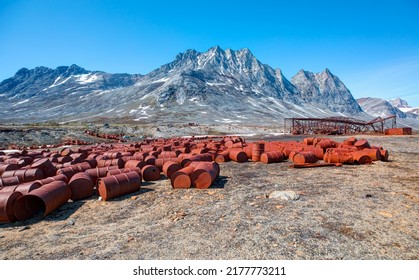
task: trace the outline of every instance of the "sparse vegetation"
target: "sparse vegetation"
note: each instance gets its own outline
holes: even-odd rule
[[[289,162],[266,165],[252,162],[240,164],[230,162],[222,164],[220,176],[209,190],[192,189],[173,190],[168,179],[144,184],[139,192],[105,202],[98,200],[97,195],[91,199],[68,203],[40,221],[36,220],[0,225],[1,259],[415,259],[419,259],[418,238],[419,227],[417,220],[419,193],[419,183],[416,172],[419,168],[419,155],[416,150],[419,136],[355,136],[364,137],[371,143],[389,149],[390,162],[376,162],[371,165],[318,168],[298,170],[289,168]],[[297,200],[289,201],[268,198],[271,192],[291,189],[301,197]],[[304,136],[283,136],[275,139],[284,140],[301,140]],[[332,136],[340,141],[348,136]]]

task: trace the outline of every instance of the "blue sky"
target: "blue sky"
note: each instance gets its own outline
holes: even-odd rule
[[[301,69],[318,72],[327,67],[344,82],[356,98],[367,96],[386,98],[402,97],[413,106],[419,106],[419,1],[414,0],[384,1],[327,1],[323,0],[311,1],[246,1],[217,1],[153,1],[43,0],[0,0],[0,81],[12,76],[22,67],[33,68],[37,66],[56,67],[62,65],[76,64],[90,70],[101,70],[112,73],[124,72],[145,74],[158,67],[173,60],[177,53],[190,49],[205,51],[215,45],[231,49],[249,48],[260,61],[283,71],[288,80]]]

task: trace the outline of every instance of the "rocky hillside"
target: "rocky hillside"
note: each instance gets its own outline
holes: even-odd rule
[[[228,49],[224,50],[217,46],[201,53],[194,50],[189,50],[176,56],[175,60],[145,75],[115,74],[86,70],[76,65],[59,67],[55,69],[40,67],[30,70],[23,68],[12,77],[0,83],[0,106],[3,122],[86,121],[109,119],[148,123],[182,123],[186,122],[205,123],[229,123],[276,124],[283,118],[294,117],[355,116],[366,119],[370,118],[363,111],[341,80],[328,70],[316,74],[302,70],[293,77],[291,81],[284,77],[280,69],[274,69],[258,60],[248,49],[234,50]]]

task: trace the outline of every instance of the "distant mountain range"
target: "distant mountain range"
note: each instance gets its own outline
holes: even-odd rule
[[[327,69],[317,74],[302,70],[289,80],[284,77],[280,69],[274,69],[258,60],[248,49],[234,50],[228,49],[224,50],[216,46],[205,52],[191,50],[178,54],[174,60],[145,75],[133,74],[111,74],[99,71],[90,71],[76,65],[59,67],[55,69],[40,66],[30,70],[22,67],[13,77],[0,82],[0,106],[1,122],[20,122],[24,123],[50,121],[66,122],[71,121],[101,121],[111,119],[121,121],[164,124],[192,122],[198,123],[273,124],[279,125],[282,119],[290,117],[317,117],[340,116],[356,117],[367,120],[381,112],[370,110],[369,100],[362,99],[357,102],[341,80]],[[396,110],[400,118],[409,118],[417,115]],[[397,108],[389,103],[392,108]]]
[[[386,116],[395,115],[399,118],[404,119],[419,119],[418,108],[414,108],[410,107],[406,101],[399,98],[394,99],[386,101],[386,100],[379,98],[374,98],[369,97],[357,99],[357,101],[365,112],[371,115],[376,117],[381,116]]]

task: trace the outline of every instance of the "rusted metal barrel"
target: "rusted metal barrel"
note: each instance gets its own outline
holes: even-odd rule
[[[372,162],[372,161],[371,157],[361,150],[353,152],[351,152],[352,157],[353,155],[354,164],[371,164]]]
[[[328,148],[332,148],[337,147],[337,143],[334,141],[330,139],[323,139],[319,141],[315,144],[315,147],[323,149],[324,151]]]
[[[4,178],[0,178],[0,187],[10,186],[15,185],[19,185],[17,184],[21,183],[21,182],[17,176],[13,176],[13,177]]]
[[[248,159],[246,153],[242,150],[231,150],[229,154],[230,159],[239,163],[243,163],[248,161]]]
[[[21,221],[26,220],[33,217],[44,217],[60,207],[66,203],[70,199],[71,195],[71,191],[65,182],[59,181],[54,181],[30,192],[30,193],[23,195],[16,200],[13,208],[16,219]]]
[[[92,153],[88,155],[87,158],[88,159],[95,159],[100,155],[96,153]]]
[[[283,161],[285,157],[284,156],[282,152],[276,151],[272,151],[270,152],[266,152],[261,155],[261,157],[260,161],[265,164],[281,162]]]
[[[284,151],[287,151],[288,155],[289,156],[287,156],[289,160],[293,161],[293,158],[297,153],[302,151],[303,150],[299,151],[293,150],[292,151],[290,150],[284,149]]]
[[[18,192],[0,192],[0,223],[14,222],[16,219],[13,212],[13,207],[15,202],[22,194]]]
[[[82,163],[75,165],[71,165],[67,167],[62,168],[57,171],[57,175],[59,174],[63,174],[69,179],[70,179],[77,173],[83,172],[89,169],[91,169],[89,164],[87,163]]]
[[[303,151],[302,147],[290,146],[284,146],[282,150],[282,151],[285,156],[285,158],[292,160],[292,158],[295,154],[295,153]]]
[[[93,181],[95,182],[99,179],[98,178],[106,177],[108,171],[114,169],[118,169],[118,166],[110,166],[108,167],[94,168],[86,170],[85,173],[89,174],[91,176]]]
[[[230,160],[230,155],[229,157],[230,151],[228,150],[220,152],[217,154],[216,155],[214,160],[218,163],[231,161]],[[250,158],[248,156],[245,152],[246,156],[247,159],[245,160],[248,161],[246,160]]]
[[[352,146],[354,146],[357,141],[358,140],[354,137],[349,137],[351,138],[345,139],[342,143],[343,145]]]
[[[313,145],[314,141],[315,138],[305,138],[304,140],[303,138],[303,143],[306,145]]]
[[[140,169],[144,167],[144,166],[148,164],[147,163],[143,161],[135,160],[130,160],[126,162],[124,166],[126,168],[140,168]]]
[[[156,157],[152,155],[147,156],[144,160],[144,162],[148,165],[155,165]]]
[[[116,158],[118,159],[103,160],[99,160],[97,166],[100,167],[117,166],[119,168],[123,168],[125,163],[123,161],[121,158]]]
[[[191,181],[190,174],[194,171],[195,167],[191,166],[187,166],[172,174],[171,179],[171,184],[173,188],[180,189],[185,189],[190,188],[192,183]]]
[[[122,154],[119,152],[105,152],[102,154],[110,159],[117,159],[122,157]]]
[[[68,156],[72,154],[74,152],[69,148],[62,148],[60,152],[61,156]]]
[[[173,150],[177,152],[178,151],[181,153],[190,153],[190,148],[188,147],[180,147],[175,150]]]
[[[160,180],[160,172],[158,168],[154,165],[146,165],[141,169],[142,177],[144,181],[156,181]]]
[[[145,158],[145,157],[149,155],[148,153],[142,152],[136,152],[134,155],[134,157],[138,159],[139,160],[143,161]]]
[[[101,155],[96,156],[95,160],[98,162],[101,160],[110,160],[108,157],[101,154]]]
[[[124,173],[116,175],[106,177],[98,179],[98,191],[103,200],[107,200],[124,195],[135,192],[140,190],[141,184],[141,179],[137,172],[127,172],[129,173]]]
[[[204,153],[206,154],[202,154],[190,156],[182,159],[180,163],[181,163],[182,166],[186,166],[188,162],[197,161],[209,161],[209,162],[213,161],[213,155],[212,155],[208,153]]]
[[[350,154],[348,149],[336,148],[326,149],[323,160],[327,163],[338,163],[353,164],[354,162],[353,160],[353,156]]]
[[[248,146],[246,147],[244,147],[243,150],[246,154],[248,159],[251,159],[252,157],[252,148]]]
[[[72,158],[72,163],[75,164],[79,163],[85,159],[87,158],[86,154],[82,153],[74,153],[69,156]]]
[[[124,173],[132,172],[133,171],[138,173],[140,177],[142,176],[141,173],[141,169],[137,167],[135,168],[127,168],[117,169],[113,169],[108,171],[106,176],[110,176],[119,174]]]
[[[211,165],[212,163],[214,169],[216,172],[216,177],[218,177],[220,173],[220,169],[219,164],[214,161],[215,162],[211,162]],[[195,168],[202,162],[197,161],[199,162],[190,162],[188,166],[190,166]]]
[[[50,158],[51,162],[64,163],[73,161],[73,158],[69,156],[63,156],[61,157],[56,157],[51,159]]]
[[[123,151],[125,152],[121,152],[121,157],[123,157],[132,156],[133,154],[134,153],[127,151]]]
[[[97,166],[97,161],[94,159],[84,159],[80,164],[86,163],[89,164],[90,167],[86,169],[92,168],[96,168]]]
[[[263,142],[255,142],[254,144],[253,142],[252,153],[252,161],[257,162],[259,162],[261,156],[264,152],[265,143]]]
[[[6,164],[18,164],[20,167],[31,164],[33,160],[31,157],[22,157],[18,158],[13,158],[7,159],[3,162]]]
[[[318,161],[318,160],[314,153],[310,151],[306,152],[299,152],[294,155],[292,159],[292,160],[295,164],[299,164],[314,163]]]
[[[158,156],[158,158],[177,158],[180,153],[181,155],[181,151],[177,150],[178,151],[165,151],[161,152]]]
[[[161,172],[163,171],[163,167],[166,162],[174,162],[178,163],[178,158],[176,157],[174,158],[157,158],[155,162],[155,166],[158,167]]]
[[[74,175],[70,180],[68,184],[68,186],[71,190],[72,195],[71,196],[72,201],[77,200],[88,198],[92,196],[94,192],[94,183],[91,176],[84,172],[82,172]]]
[[[19,184],[15,186],[7,187],[10,188],[15,192],[19,192],[23,194],[26,194],[32,191],[41,187],[42,185],[37,181],[33,181],[35,182],[28,182]]]
[[[37,180],[44,179],[45,177],[44,172],[39,168],[32,168],[30,169],[22,169],[10,171],[7,171],[2,174],[2,178],[6,178],[18,176],[20,182],[29,182]]]
[[[324,150],[322,148],[313,146],[305,146],[307,147],[303,147],[303,151],[310,151],[314,153],[316,157],[320,160],[322,160],[324,155]]]
[[[39,168],[42,170],[46,177],[54,176],[56,174],[57,170],[52,163],[48,158],[45,158],[35,161],[31,164],[31,168]]]
[[[216,179],[218,175],[217,174],[217,169],[219,172],[219,167],[217,163],[215,162],[199,162],[196,166],[194,170],[190,175],[191,180],[194,187],[200,189],[206,189],[210,187]]]
[[[178,162],[168,161],[163,166],[163,172],[168,179],[172,179],[171,178],[173,174],[181,169],[182,169],[182,167]]]
[[[366,148],[370,148],[370,146],[367,140],[365,139],[361,139],[357,141],[356,141],[354,145],[358,150],[361,150]]]
[[[381,155],[381,161],[388,161],[389,159],[389,154],[387,150],[381,149],[383,150],[379,150],[379,151]]]
[[[381,154],[379,150],[375,149],[372,149],[366,148],[361,151],[363,152],[370,157],[372,161],[376,161],[381,160]]]
[[[4,165],[0,165],[0,175],[1,177],[3,173],[7,171],[9,171],[16,170],[20,168],[20,165],[16,164],[2,164]]]
[[[63,174],[60,174],[40,180],[36,180],[42,185],[44,185],[50,183],[54,181],[62,181],[68,183],[69,179]]]

